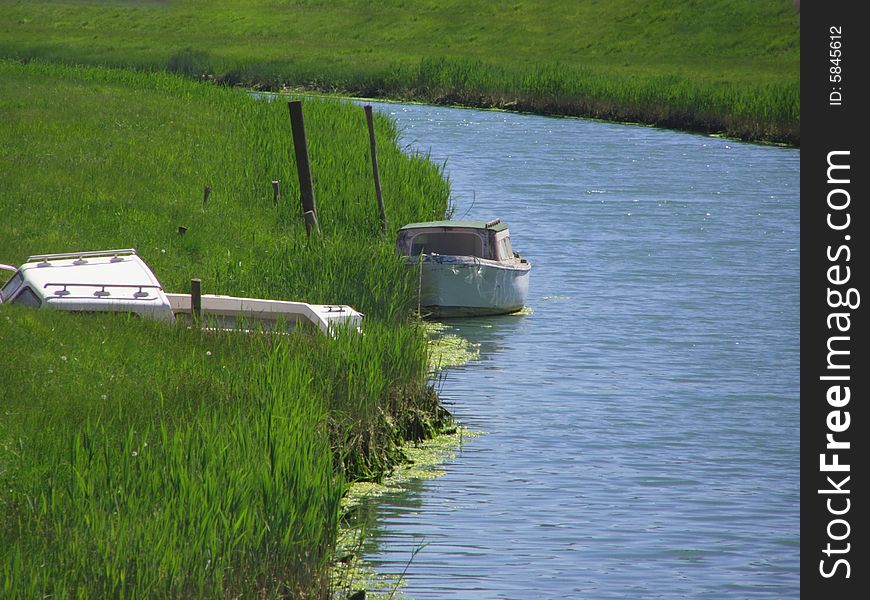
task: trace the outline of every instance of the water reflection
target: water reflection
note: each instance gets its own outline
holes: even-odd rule
[[[492,316],[488,317],[456,319],[446,319],[440,322],[446,327],[444,333],[451,334],[460,334],[462,338],[479,348],[480,354],[478,360],[452,369],[459,370],[466,368],[477,368],[481,362],[487,368],[500,369],[497,359],[498,352],[509,344],[511,339],[519,332],[524,329],[524,323],[533,309],[529,306],[526,311],[520,314]]]

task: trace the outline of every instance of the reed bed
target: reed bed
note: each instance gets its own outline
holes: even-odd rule
[[[137,247],[168,290],[182,290],[191,277],[202,277],[207,293],[234,293],[317,302],[350,303],[367,314],[395,310],[396,300],[407,301],[407,282],[399,276],[401,263],[380,236],[379,215],[374,195],[364,112],[359,106],[322,99],[305,100],[305,116],[322,239],[309,241],[300,217],[299,194],[286,101],[256,100],[244,91],[191,83],[177,76],[95,68],[81,71],[53,64],[3,62],[0,66],[5,92],[0,101],[5,139],[4,210],[13,233],[0,239],[0,253],[11,263],[32,251],[65,251],[105,247]],[[409,156],[398,149],[396,125],[380,114],[375,116],[384,197],[389,221],[388,241],[406,222],[443,216],[450,191],[440,168],[418,155]],[[275,203],[271,181],[280,180],[281,200]],[[204,203],[205,186],[212,190]]]
[[[135,3],[113,0],[96,3],[43,0],[24,3],[0,0],[0,56],[173,71],[193,77],[271,89],[288,86],[366,96],[388,97],[634,121],[792,144],[799,143],[800,14],[792,1],[719,0],[697,3],[660,0],[643,3],[633,1],[521,0],[504,4],[473,0],[388,0],[375,4],[353,0],[318,1],[230,0]]]
[[[588,69],[579,69],[560,64],[547,64],[528,69],[506,68],[477,60],[461,59],[422,59],[418,65],[395,70],[386,76],[351,76],[339,81],[339,87],[370,96],[384,96],[492,108],[507,108],[520,111],[556,115],[593,117],[602,119],[644,123],[671,128],[721,134],[736,138],[798,145],[800,138],[800,81],[758,81],[741,85],[720,81],[697,81],[685,75],[614,74]]]
[[[381,116],[375,121],[391,232],[381,236],[368,159],[368,139],[362,108],[334,101],[303,101],[323,236],[309,240],[300,221],[287,106],[234,90],[195,83],[174,75],[1,61],[0,132],[6,141],[0,150],[0,209],[6,217],[0,243],[1,262],[18,263],[31,253],[136,247],[169,291],[183,291],[191,277],[203,278],[205,292],[350,304],[366,313],[365,335],[341,330],[335,338],[307,330],[271,335],[195,331],[117,315],[78,315],[0,307],[0,398],[0,597],[327,597],[330,565],[346,482],[380,478],[401,456],[401,441],[429,436],[449,420],[429,385],[427,338],[410,317],[415,303],[413,278],[392,251],[392,235],[405,222],[444,216],[450,191],[439,167],[397,149],[395,125]],[[274,202],[271,181],[281,180],[282,199]],[[204,203],[203,187],[213,190]]]

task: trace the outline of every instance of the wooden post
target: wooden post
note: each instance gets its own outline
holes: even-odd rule
[[[289,101],[288,105],[290,113],[295,155],[300,186],[300,190],[303,215],[310,212],[314,217],[313,221],[316,232],[320,234],[319,226],[317,224],[315,198],[311,174],[301,101]],[[306,217],[306,226],[310,236],[310,228]]]
[[[191,317],[195,325],[200,326],[202,309],[201,286],[201,279],[191,279],[190,285],[191,293]]]
[[[365,105],[364,108],[366,116],[369,134],[372,163],[372,168],[376,194],[380,216],[382,233],[386,234],[387,226],[387,221],[382,193],[376,147],[376,141],[373,120],[372,105]]]
[[[273,194],[273,201],[276,206],[280,203],[280,183],[276,180],[272,180]]]

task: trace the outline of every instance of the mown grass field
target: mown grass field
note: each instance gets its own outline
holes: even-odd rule
[[[799,64],[800,60],[800,18],[792,1],[715,0],[710,2],[606,0],[516,0],[511,2],[400,0],[371,3],[354,0],[288,0],[135,2],[128,0],[62,0],[23,2],[0,0],[0,56],[171,70],[236,83],[274,88],[296,86],[368,96],[383,96],[625,120],[720,133],[750,139],[800,144]]]
[[[346,331],[334,339],[311,330],[280,336],[204,332],[116,315],[80,315],[0,305],[0,595],[4,597],[326,597],[341,498],[347,481],[378,478],[399,457],[401,441],[429,435],[446,417],[429,385],[427,340],[413,320],[414,280],[394,254],[392,239],[400,224],[444,215],[450,190],[437,165],[398,150],[394,125],[380,116],[376,122],[390,233],[382,237],[371,177],[363,109],[333,100],[303,101],[323,237],[308,240],[300,216],[287,103],[256,100],[241,90],[192,82],[175,75],[0,61],[0,165],[0,262],[19,264],[31,253],[136,247],[169,291],[185,291],[190,277],[202,277],[205,292],[349,304],[366,313],[365,336]],[[274,204],[271,180],[282,181],[283,201]],[[203,187],[214,190],[203,204]]]

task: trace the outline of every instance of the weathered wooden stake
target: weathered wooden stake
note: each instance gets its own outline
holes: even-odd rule
[[[202,306],[201,289],[201,279],[191,279],[190,285],[191,293],[191,316],[194,324],[198,326],[201,321]]]
[[[381,227],[382,233],[386,233],[387,227],[387,220],[382,193],[376,147],[376,142],[373,119],[372,105],[365,105],[364,108],[366,116],[369,134],[373,175],[378,206],[380,213]]]
[[[276,180],[272,180],[273,194],[273,201],[276,206],[280,203],[280,183]]]
[[[313,216],[313,222],[316,233],[320,234],[320,230],[317,224],[315,198],[311,174],[301,101],[289,101],[288,105],[290,114],[297,170],[300,186],[300,190],[303,215],[310,212]],[[311,229],[308,223],[308,217],[305,216],[307,229],[310,236]]]

